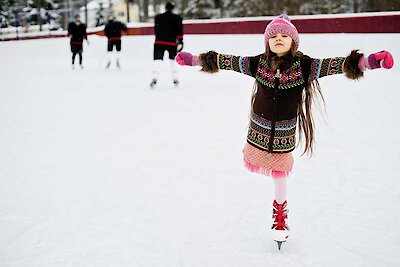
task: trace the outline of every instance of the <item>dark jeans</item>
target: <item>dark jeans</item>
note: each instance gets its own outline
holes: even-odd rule
[[[107,51],[109,52],[113,51],[113,47],[115,46],[117,52],[121,51],[121,40],[110,40],[112,41],[108,41]]]
[[[175,46],[162,45],[158,44],[154,44],[154,50],[153,59],[156,60],[163,60],[164,55],[165,51],[168,51],[169,55],[169,59],[171,59],[173,60],[177,54],[177,47]]]
[[[70,47],[71,45],[72,59],[72,64],[74,64],[76,55],[78,54],[79,56],[79,64],[82,64],[82,59],[83,45],[81,44],[71,44]]]

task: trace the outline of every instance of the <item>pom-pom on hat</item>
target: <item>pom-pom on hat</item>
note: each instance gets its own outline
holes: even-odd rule
[[[285,14],[282,14],[276,18],[269,23],[266,28],[264,34],[265,46],[268,46],[268,40],[274,35],[279,33],[286,34],[291,37],[295,45],[296,50],[298,50],[299,44],[299,39],[298,32],[295,26],[290,22],[290,18]]]

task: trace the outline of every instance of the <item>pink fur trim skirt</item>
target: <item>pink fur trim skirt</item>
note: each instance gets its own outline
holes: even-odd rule
[[[282,178],[287,177],[292,169],[293,165],[293,158],[292,153],[284,153],[282,154],[270,153],[261,150],[247,143],[246,143],[243,149],[244,160],[244,164],[247,169],[252,172],[258,173],[276,178]]]

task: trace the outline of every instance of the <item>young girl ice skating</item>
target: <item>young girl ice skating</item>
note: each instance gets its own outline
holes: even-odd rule
[[[321,93],[317,79],[325,76],[344,73],[348,79],[357,79],[363,76],[364,69],[389,68],[393,67],[393,58],[389,52],[383,51],[372,54],[366,57],[355,49],[346,57],[318,59],[311,58],[298,51],[299,43],[299,38],[297,29],[290,21],[287,15],[281,15],[268,24],[264,33],[266,51],[261,55],[246,57],[221,54],[211,51],[195,56],[186,52],[180,52],[176,57],[177,64],[191,66],[202,65],[202,71],[213,73],[223,70],[231,70],[254,77],[255,81],[247,140],[243,150],[245,166],[251,171],[273,177],[275,196],[273,204],[273,223],[272,227],[274,240],[278,242],[278,249],[289,237],[289,229],[287,221],[286,181],[293,164],[292,152],[295,147],[296,128],[299,128],[299,135],[304,137],[304,152],[312,152],[314,138],[313,123],[311,108],[313,95]]]

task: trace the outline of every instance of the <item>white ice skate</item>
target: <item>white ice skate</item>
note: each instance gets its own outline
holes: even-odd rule
[[[287,203],[286,201],[282,204],[278,204],[274,199],[273,206],[273,213],[272,217],[273,219],[272,232],[274,240],[278,243],[278,249],[280,250],[282,243],[287,241],[289,237],[289,228],[287,224],[287,216],[288,210],[286,210]]]

